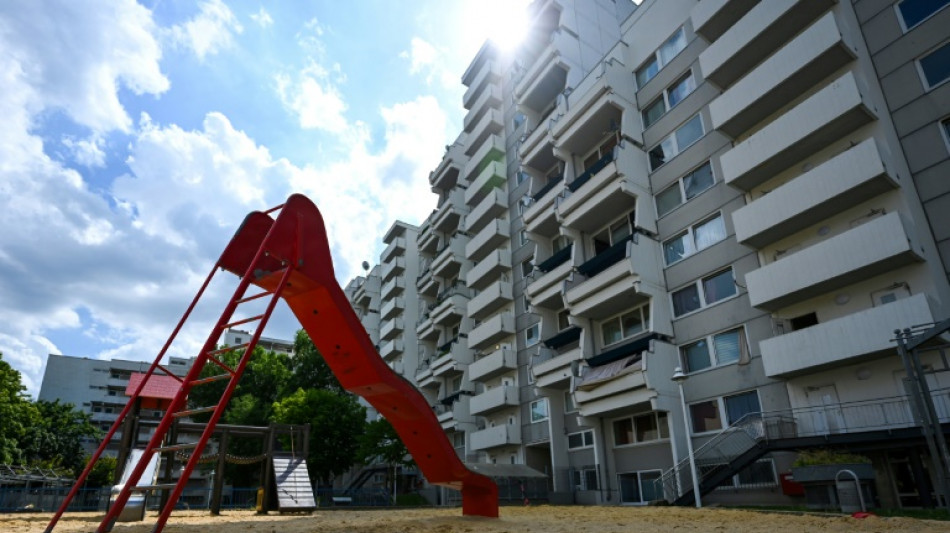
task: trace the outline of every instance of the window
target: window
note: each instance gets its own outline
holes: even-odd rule
[[[597,471],[593,468],[583,468],[581,469],[573,470],[573,474],[572,476],[574,484],[576,490],[597,490],[598,486],[597,481]]]
[[[513,125],[513,129],[516,130],[525,122],[526,116],[522,113],[516,113],[512,120]]]
[[[594,446],[594,436],[592,430],[586,430],[581,432],[569,434],[568,437],[568,450],[587,448]]]
[[[747,486],[752,485],[756,486],[769,485],[777,485],[777,478],[775,472],[775,468],[772,460],[767,458],[758,460],[741,471],[734,477],[734,483],[739,486]]]
[[[748,349],[745,343],[745,337],[743,328],[738,328],[716,334],[686,345],[681,348],[681,353],[684,367],[686,372],[694,372],[714,366],[720,366],[739,361],[742,356]]]
[[[947,143],[948,150],[950,150],[950,118],[947,118],[941,121],[941,130],[944,135],[945,142]]]
[[[919,69],[923,78],[925,89],[932,89],[950,79],[950,41],[937,48],[918,60]]]
[[[903,0],[896,4],[897,9],[904,31],[909,30],[918,25],[944,7],[950,4],[950,0]]]
[[[602,158],[611,153],[613,149],[617,144],[617,136],[612,132],[606,140],[585,157],[583,163],[585,171],[593,166]]]
[[[613,245],[622,241],[632,234],[632,222],[635,218],[635,211],[631,211],[627,216],[611,224],[593,236],[592,241],[594,248],[594,254],[597,255],[607,250]]]
[[[548,402],[546,397],[530,402],[530,421],[533,423],[540,422],[548,419]]]
[[[530,257],[521,263],[521,272],[523,277],[530,275],[534,268],[533,261],[533,257]]]
[[[644,130],[653,124],[669,110],[673,108],[692,92],[696,89],[696,85],[691,71],[689,71],[683,76],[674,82],[671,86],[667,87],[659,97],[648,105],[642,112],[643,122]]]
[[[669,432],[667,414],[663,412],[653,412],[631,417],[627,417],[613,421],[614,445],[621,446],[652,441],[669,438]]]
[[[744,416],[751,413],[760,413],[761,409],[757,393],[755,390],[723,398],[725,406],[727,424],[732,425],[739,421]]]
[[[566,309],[558,312],[557,316],[558,332],[562,331],[570,327],[569,317],[571,313]]]
[[[528,240],[527,233],[525,230],[521,230],[519,234],[520,244],[523,245],[527,244]]]
[[[663,216],[686,201],[688,201],[709,188],[715,183],[710,163],[706,162],[658,194],[656,200],[658,216]]]
[[[662,494],[658,494],[655,489],[655,481],[661,477],[663,471],[657,470],[650,470],[631,473],[618,474],[621,503],[644,503],[656,500],[662,498]]]
[[[552,255],[565,248],[571,245],[571,241],[568,237],[563,235],[560,235],[554,238],[553,238],[551,242],[553,251]]]
[[[650,309],[649,302],[624,314],[604,321],[601,326],[604,346],[619,342],[632,337],[644,331],[649,329]]]
[[[690,416],[694,433],[699,433],[711,431],[717,431],[734,424],[747,414],[762,412],[756,390],[754,390],[734,395],[728,396],[718,399],[695,403],[689,406]]]
[[[636,77],[638,88],[641,88],[658,73],[661,68],[667,64],[682,50],[686,47],[686,38],[682,26],[636,71]]]
[[[678,317],[736,295],[737,289],[733,277],[732,268],[723,271],[701,279],[686,287],[672,293],[674,317]]]
[[[691,145],[704,135],[704,127],[702,121],[701,116],[697,114],[672,133],[649,152],[650,164],[650,170],[653,171],[658,168]]]
[[[691,227],[677,236],[663,243],[665,262],[669,265],[725,239],[727,234],[721,213],[713,217]]]
[[[572,393],[569,391],[564,391],[564,413],[576,412],[577,408],[574,402]]]
[[[525,343],[526,347],[535,346],[539,341],[539,336],[540,324],[536,323],[528,327],[525,331]]]
[[[718,404],[717,400],[710,400],[689,405],[690,416],[692,423],[692,429],[694,433],[701,433],[711,431],[721,430],[723,426]]]

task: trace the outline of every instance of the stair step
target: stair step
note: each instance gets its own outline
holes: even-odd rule
[[[181,450],[192,449],[196,447],[198,443],[194,442],[192,443],[186,443],[157,447],[154,449],[155,453],[159,453],[171,451],[177,451]]]
[[[210,412],[214,411],[217,407],[217,405],[212,405],[214,406],[203,407],[192,409],[179,411],[173,414],[173,417],[177,418],[181,418],[190,416],[196,414]]]

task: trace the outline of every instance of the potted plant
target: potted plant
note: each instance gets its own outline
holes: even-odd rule
[[[799,483],[834,482],[838,473],[843,470],[851,470],[860,480],[870,480],[875,478],[873,467],[869,458],[856,454],[826,449],[802,450],[792,466],[792,473],[795,481]]]

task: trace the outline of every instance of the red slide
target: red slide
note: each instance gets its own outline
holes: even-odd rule
[[[426,400],[412,384],[397,374],[382,360],[335,278],[327,235],[322,217],[314,204],[303,195],[291,195],[275,219],[262,212],[254,212],[248,215],[222,255],[220,265],[226,270],[243,277],[272,226],[267,245],[273,264],[265,260],[255,274],[254,284],[266,290],[274,290],[280,282],[281,261],[293,261],[295,267],[281,294],[292,310],[344,388],[363,397],[391,423],[429,482],[461,490],[463,499],[463,515],[498,517],[498,487],[491,479],[468,470],[456,454]]]

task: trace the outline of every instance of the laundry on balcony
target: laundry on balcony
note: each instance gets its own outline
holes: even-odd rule
[[[594,367],[588,367],[577,383],[576,389],[586,391],[591,390],[599,386],[605,382],[615,379],[619,377],[642,369],[642,356],[638,353],[613,362],[605,365]]]

